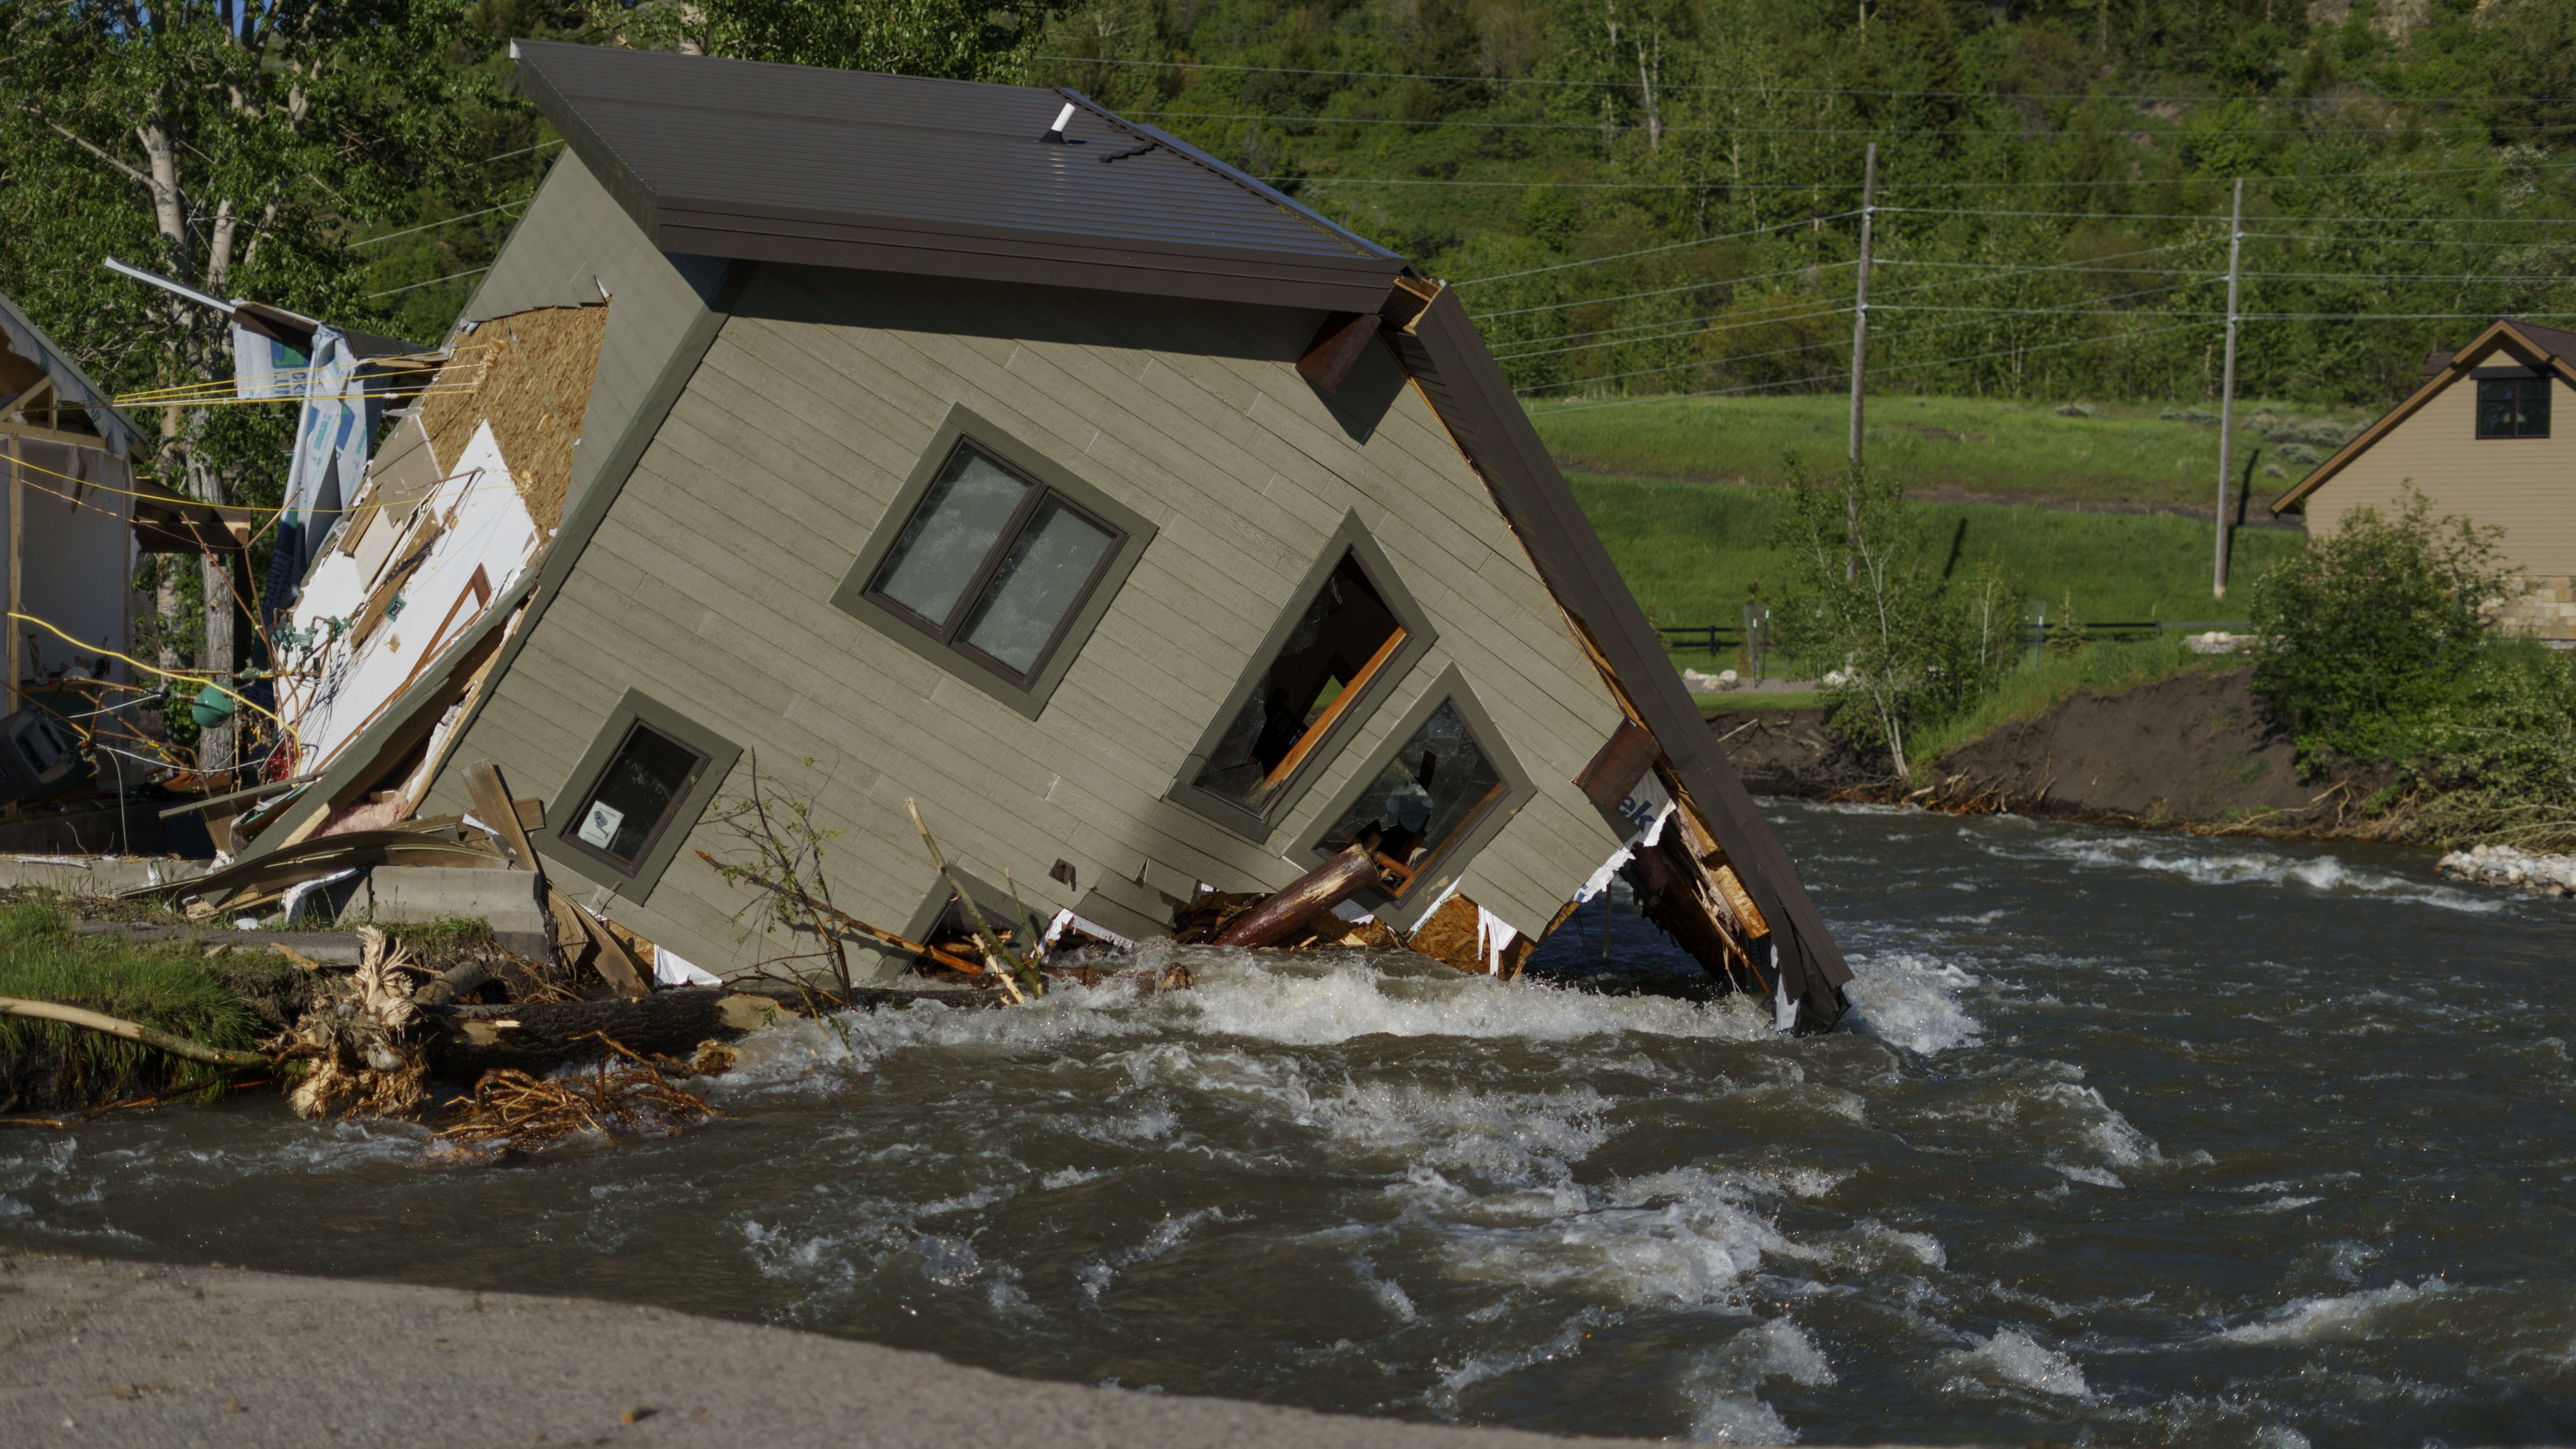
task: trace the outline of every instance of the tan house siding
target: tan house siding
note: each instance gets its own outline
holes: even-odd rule
[[[744,748],[844,834],[833,874],[840,903],[866,919],[901,927],[934,885],[903,805],[915,796],[972,873],[999,884],[1007,870],[1033,908],[1076,905],[1092,888],[1147,909],[1155,898],[1135,882],[1148,861],[1228,889],[1276,888],[1313,863],[1282,858],[1399,719],[1454,664],[1537,791],[1464,870],[1460,890],[1523,931],[1538,928],[1619,840],[1571,781],[1623,718],[1489,494],[1391,356],[1373,348],[1336,400],[1322,399],[1292,368],[1317,315],[1280,309],[764,266],[455,758],[510,761],[515,787],[563,799],[569,772],[626,688],[639,688]],[[1032,721],[830,604],[831,597],[950,410],[960,402],[1153,522],[1159,531],[1040,717]],[[1161,797],[1328,539],[1355,509],[1440,637],[1387,694],[1263,843],[1250,842]],[[646,901],[617,905],[619,918],[714,970],[748,965],[750,944],[729,918],[746,903],[691,854],[726,847],[703,822]],[[1373,432],[1352,433],[1369,397],[1384,404]],[[1077,868],[1077,890],[1048,879],[1060,854]],[[450,777],[427,809],[456,808],[462,788]]]
[[[2503,528],[2502,555],[2526,579],[2527,593],[2505,605],[2503,625],[2557,639],[2576,639],[2576,390],[2554,378],[2551,435],[2545,438],[2478,438],[2475,432],[2476,381],[2464,373],[2441,386],[2364,447],[2306,498],[2311,533],[2329,534],[2347,514],[2364,506],[2391,513],[2409,483],[2428,498],[2436,515],[2458,515]],[[2478,361],[2548,366],[2548,359],[2510,342]]]

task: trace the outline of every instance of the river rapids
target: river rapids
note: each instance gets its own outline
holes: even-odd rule
[[[1784,1039],[1750,1006],[1509,985],[1360,958],[1187,951],[1195,992],[1061,989],[1030,1009],[893,1011],[760,1033],[711,1095],[729,1119],[685,1136],[497,1166],[441,1166],[406,1124],[304,1125],[265,1092],[218,1108],[119,1114],[70,1132],[0,1131],[0,1241],[59,1251],[640,1301],[928,1350],[1016,1375],[1410,1418],[1710,1442],[2059,1439],[2272,1446],[2558,1441],[2576,1433],[2576,1076],[2575,905],[2437,883],[2431,853],[2123,833],[2022,820],[1779,803],[1771,811],[1856,968],[1852,1012],[1832,1035]],[[1539,953],[1536,974],[1671,970],[1676,955],[1624,902],[1585,910]]]

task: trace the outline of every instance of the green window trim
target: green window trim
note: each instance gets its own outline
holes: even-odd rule
[[[1032,720],[1037,719],[1158,531],[1149,519],[961,404],[951,409],[830,600],[833,605]],[[1106,550],[1080,587],[1055,630],[1026,668],[1015,672],[1009,662],[974,646],[969,637],[1029,543],[1051,521],[1072,535],[1093,528],[1110,536]],[[991,523],[992,540],[977,556],[977,568],[941,594],[942,617],[931,619],[908,606],[898,592],[927,600],[922,587],[896,577],[916,546],[934,546],[925,505],[959,487],[1006,476],[1028,485],[1007,515]],[[899,549],[907,550],[893,570],[887,564]],[[990,471],[971,465],[970,457],[992,465]]]
[[[564,781],[549,798],[549,825],[534,841],[548,863],[640,905],[646,901],[709,806],[740,755],[741,747],[639,690],[628,689]],[[640,725],[681,746],[697,757],[694,770],[686,777],[629,866],[579,836],[612,762]]]
[[[1354,509],[1330,537],[1178,771],[1166,798],[1247,840],[1265,844],[1402,681],[1437,642],[1438,632]],[[1334,709],[1315,740],[1299,742],[1297,759],[1290,772],[1253,808],[1201,786],[1207,768],[1301,625],[1304,616],[1346,559],[1354,561],[1405,634],[1390,656],[1363,679],[1349,702]]]

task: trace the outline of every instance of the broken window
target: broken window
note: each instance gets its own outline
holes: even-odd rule
[[[867,593],[935,637],[1018,682],[1036,677],[1115,556],[1126,534],[1055,488],[1035,482],[962,440],[867,585]]]
[[[638,719],[632,723],[595,785],[573,816],[561,837],[626,874],[634,874],[710,761],[705,753]]]
[[[1367,846],[1398,881],[1398,894],[1508,793],[1504,776],[1452,698],[1443,700],[1318,841],[1317,850],[1332,854],[1357,843]]]
[[[2525,377],[2481,378],[2477,380],[2476,436],[2480,438],[2548,437],[2551,379],[2543,375]]]
[[[1259,815],[1395,659],[1409,634],[1354,552],[1346,552],[1304,610],[1292,632],[1254,682],[1252,690],[1193,781],[1196,787]]]

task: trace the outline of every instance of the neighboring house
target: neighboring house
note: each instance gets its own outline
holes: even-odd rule
[[[2502,555],[2525,576],[2526,592],[2506,602],[2499,621],[2505,628],[2576,646],[2576,405],[2576,332],[2499,319],[2458,352],[2428,357],[2421,386],[2269,507],[2277,515],[2304,505],[2311,533],[2330,532],[2349,511],[2366,506],[2390,513],[2408,483],[2430,499],[2436,513],[2503,527]]]
[[[953,908],[905,808],[916,800],[987,910],[1131,937],[1157,933],[1201,890],[1276,890],[1356,839],[1395,863],[1364,905],[1442,960],[1507,974],[1618,864],[1699,958],[1806,1027],[1831,1023],[1849,974],[1788,858],[1753,805],[1453,293],[1251,177],[1073,94],[566,45],[522,43],[518,78],[568,145],[470,305],[449,371],[379,450],[351,515],[305,583],[304,627],[334,639],[323,781],[261,819],[245,854],[426,811],[471,811],[463,767],[487,758],[544,807],[534,844],[550,876],[666,951],[730,974],[786,949],[738,923],[755,901],[696,857],[741,853],[713,809],[761,780],[814,806],[839,907],[920,940]]]

